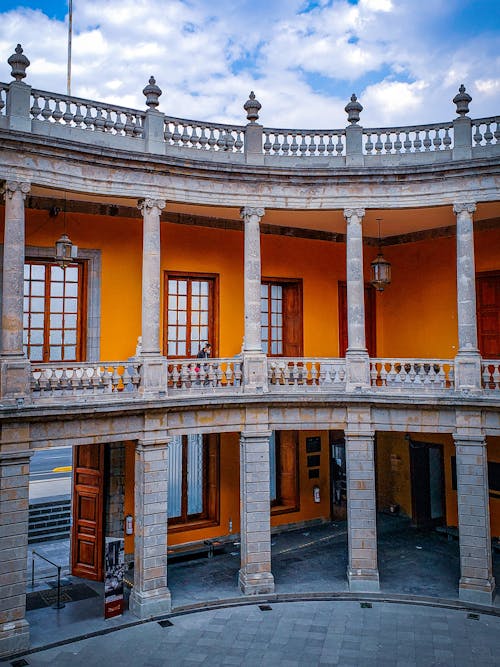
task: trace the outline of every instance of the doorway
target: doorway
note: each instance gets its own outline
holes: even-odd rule
[[[342,521],[347,519],[347,495],[346,472],[346,457],[345,438],[337,436],[336,432],[330,432],[330,486],[331,490],[330,494],[331,514],[332,521]]]
[[[414,441],[409,439],[410,451],[410,467],[412,494],[412,521],[414,526],[420,528],[441,525],[445,524],[445,497],[443,451],[442,445],[431,443]]]

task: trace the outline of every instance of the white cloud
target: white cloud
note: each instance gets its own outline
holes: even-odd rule
[[[345,0],[322,0],[313,5],[303,0],[133,0],[74,0],[73,94],[144,109],[142,90],[152,73],[163,91],[159,108],[169,115],[244,124],[246,120],[242,106],[252,88],[263,105],[260,122],[273,127],[343,127],[346,123],[345,105],[354,90],[364,107],[360,121],[366,126],[421,123],[451,119],[455,114],[451,100],[463,81],[473,97],[471,112],[473,118],[498,114],[500,101],[498,34],[457,34],[453,21],[453,4],[445,0],[362,0],[355,5]],[[0,13],[0,81],[11,80],[6,60],[20,41],[32,63],[26,81],[34,87],[62,93],[66,87],[66,26],[38,11],[23,9]]]

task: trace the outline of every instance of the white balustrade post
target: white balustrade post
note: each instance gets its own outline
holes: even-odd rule
[[[346,128],[346,166],[364,166],[364,158],[362,150],[362,144],[363,128],[357,124],[360,118],[360,113],[364,107],[359,103],[355,94],[353,94],[349,103],[346,105],[345,110],[348,114],[348,120],[349,124]]]
[[[240,503],[241,525],[241,568],[239,574],[240,588],[246,595],[270,593],[274,592],[274,580],[271,570],[270,496],[270,475],[269,444],[270,432],[243,431],[241,435],[240,444]]]
[[[147,86],[143,89],[143,93],[146,97],[146,103],[148,109],[145,115],[143,130],[143,136],[145,144],[145,150],[150,153],[164,155],[166,151],[166,144],[164,136],[165,129],[164,124],[165,118],[164,114],[158,111],[159,99],[162,93],[161,89],[156,84],[155,78],[151,76]]]
[[[130,610],[140,618],[148,618],[170,612],[171,606],[171,596],[167,584],[167,535],[168,512],[167,504],[168,494],[168,438],[143,440],[136,445],[135,464],[134,576],[134,585],[130,598]]]
[[[368,387],[370,383],[369,366],[369,359],[365,339],[364,277],[363,270],[363,253],[362,220],[365,213],[364,209],[359,208],[355,209],[345,209],[344,213],[347,223],[346,246],[347,296],[347,313],[348,345],[346,353],[346,368],[347,382],[346,387],[348,391]]]
[[[472,156],[472,123],[470,118],[466,114],[470,111],[468,106],[472,99],[470,95],[466,93],[465,86],[462,84],[459,89],[459,93],[454,97],[453,101],[457,106],[458,117],[453,120],[453,145],[452,154],[453,160],[470,160]]]
[[[468,390],[476,391],[481,389],[481,360],[478,348],[476,304],[473,214],[476,209],[475,203],[456,203],[453,208],[457,218],[457,315],[459,348],[455,360],[455,385],[458,390]]]
[[[7,181],[3,187],[5,202],[5,222],[3,255],[2,322],[0,364],[0,372],[1,376],[0,393],[2,400],[12,401],[17,400],[28,401],[30,393],[30,365],[23,352],[23,293],[25,246],[25,199],[30,190],[30,184],[25,182]]]
[[[160,295],[161,283],[160,256],[160,216],[165,204],[164,200],[145,198],[138,203],[138,208],[143,212],[143,252],[142,275],[142,372],[141,393],[167,392],[166,361],[160,351]]]
[[[19,43],[14,52],[9,58],[8,63],[12,69],[11,74],[14,79],[9,85],[9,89],[7,94],[6,115],[9,129],[24,132],[31,132],[30,104],[31,94],[31,87],[21,80],[26,77],[26,69],[31,63],[23,53],[23,49]]]
[[[263,208],[247,207],[241,209],[240,214],[244,222],[244,340],[243,351],[244,385],[245,390],[256,391],[267,391],[267,356],[262,352],[261,329],[261,262],[260,239],[260,221],[265,212]]]
[[[264,164],[263,143],[263,127],[256,122],[259,117],[259,113],[261,106],[260,102],[256,99],[253,90],[243,108],[247,113],[247,118],[249,121],[245,128],[244,139],[244,150],[245,160],[247,164],[261,165]]]
[[[0,579],[0,659],[7,656],[27,650],[30,644],[30,636],[29,625],[25,617],[26,605],[26,586],[28,543],[29,488],[29,464],[32,451],[20,451],[0,452],[0,549],[2,556],[2,573]],[[23,426],[16,424],[15,440],[18,447],[22,434]],[[6,437],[2,434],[2,441]],[[25,442],[24,447],[30,443]]]
[[[482,604],[492,604],[495,587],[495,580],[492,573],[492,562],[487,459],[487,449],[484,437],[480,434],[475,435],[468,432],[454,434],[456,452],[457,490],[459,529],[460,569],[459,596],[461,600]],[[471,415],[465,415],[465,421],[469,421]]]

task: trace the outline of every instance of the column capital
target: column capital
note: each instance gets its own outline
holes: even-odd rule
[[[486,437],[481,433],[476,434],[478,435],[455,433],[452,434],[455,446],[462,445],[467,445],[481,447],[486,447]]]
[[[162,199],[145,198],[138,201],[137,208],[144,214],[146,211],[146,209],[151,209],[156,208],[160,213],[164,209],[166,205],[166,201]]]
[[[2,189],[2,193],[5,199],[11,199],[16,192],[20,192],[23,199],[24,200],[29,193],[31,189],[31,183],[23,181],[5,181]]]
[[[169,442],[171,441],[171,437],[163,436],[158,436],[158,438],[151,437],[138,440],[135,448],[137,452],[141,452],[146,453],[155,450],[159,450],[168,447]]]
[[[365,214],[365,209],[361,208],[347,208],[345,209],[344,210],[344,217],[346,218],[347,222],[351,222],[351,218],[355,217],[359,219],[363,218]]]
[[[260,219],[265,215],[265,209],[261,207],[255,207],[245,206],[240,209],[240,216],[245,222],[252,221],[252,218],[257,218],[256,222],[260,222]]]
[[[240,439],[268,439],[271,437],[272,431],[268,430],[262,431],[248,430],[244,430],[240,432]]]
[[[453,206],[453,210],[455,214],[460,214],[458,213],[466,212],[471,214],[475,212],[476,210],[476,203],[474,202],[467,202],[465,203],[455,203]]]

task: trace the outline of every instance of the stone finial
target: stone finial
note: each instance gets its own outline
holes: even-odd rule
[[[457,114],[463,117],[469,112],[469,104],[472,100],[472,98],[466,91],[465,87],[462,83],[459,89],[459,93],[453,98],[453,102],[457,107]]]
[[[350,102],[346,105],[345,110],[348,115],[348,122],[352,124],[357,123],[360,119],[360,113],[363,109],[363,107],[357,100],[357,96],[353,93],[350,98]]]
[[[11,55],[8,59],[8,64],[12,67],[11,75],[17,82],[26,77],[26,69],[30,64],[29,59],[23,54],[23,50],[20,44],[16,44],[15,53]]]
[[[260,102],[256,99],[254,91],[251,91],[248,99],[243,106],[244,109],[247,113],[247,119],[252,123],[256,121],[259,117],[259,112],[262,106]]]
[[[146,97],[146,104],[151,110],[159,106],[159,98],[162,94],[162,90],[156,84],[155,78],[151,75],[148,85],[143,89],[143,93]]]

